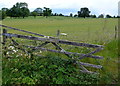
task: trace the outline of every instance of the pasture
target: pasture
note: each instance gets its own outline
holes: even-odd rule
[[[14,19],[6,18],[6,19],[2,21],[2,24],[13,27],[33,32],[38,33],[49,36],[53,36],[56,37],[57,31],[58,30],[60,30],[61,33],[67,33],[67,36],[60,36],[59,38],[61,39],[78,42],[88,43],[104,45],[104,50],[103,50],[96,54],[104,57],[104,59],[100,60],[96,60],[86,59],[84,60],[90,61],[94,63],[98,63],[103,66],[103,69],[97,71],[101,72],[100,73],[100,79],[98,83],[99,84],[116,84],[118,81],[118,56],[117,54],[118,50],[117,41],[119,41],[115,39],[115,26],[118,26],[118,21],[117,17],[116,19],[108,18],[110,19],[96,18],[85,18],[87,19],[81,18],[62,17],[47,17],[49,18],[39,17],[34,18],[32,17],[27,17],[29,18],[21,19],[23,18],[19,19],[18,18]],[[13,32],[19,34],[21,34],[30,35],[28,34],[16,31],[10,30],[7,31],[9,32]],[[75,48],[74,50],[72,50],[70,51],[78,52]],[[67,46],[62,46],[65,48],[67,48]],[[52,54],[55,56],[58,54]],[[8,61],[6,59],[3,61]],[[7,63],[4,62],[4,65]],[[9,64],[8,62],[7,64]],[[7,75],[7,72],[6,73]],[[5,80],[5,77],[4,78]]]

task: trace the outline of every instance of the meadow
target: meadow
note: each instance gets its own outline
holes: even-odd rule
[[[28,17],[28,18],[23,19],[15,18],[17,19],[6,18],[6,19],[2,21],[2,24],[20,29],[37,33],[49,36],[53,36],[56,37],[57,31],[58,30],[60,30],[60,32],[67,33],[67,36],[60,36],[59,38],[61,39],[78,42],[88,43],[95,44],[104,45],[104,50],[103,50],[96,54],[104,57],[104,59],[100,60],[94,60],[88,59],[90,60],[84,59],[87,60],[89,63],[90,61],[98,64],[98,63],[103,66],[103,68],[99,70],[96,70],[100,72],[99,78],[99,82],[96,83],[99,84],[117,84],[118,82],[118,41],[119,40],[115,39],[115,26],[118,26],[118,19],[108,18],[81,18],[63,17],[47,17],[49,18],[41,17],[35,17],[37,18],[32,17]],[[15,67],[17,67],[17,65],[14,63],[15,61],[20,62],[20,63],[24,61],[23,59],[19,59],[19,61],[16,60],[15,56],[14,56],[13,60],[3,59],[3,76],[4,74],[3,81],[5,83],[3,84],[12,82],[9,77],[6,81],[5,79],[9,73],[6,72],[9,71],[10,73],[9,67],[11,68],[13,65],[10,66],[10,62],[11,63],[16,65]],[[61,77],[58,78],[54,78],[53,82],[55,81],[57,82],[53,84],[64,84],[64,80],[60,82],[59,82],[61,78]],[[86,81],[86,83],[89,81],[88,85],[89,84],[91,79],[91,84],[93,84],[92,82],[95,82],[95,77],[91,76],[87,77],[87,75],[86,74],[86,78],[90,78],[90,80]],[[13,33],[29,35],[29,34],[24,33],[16,31],[10,30],[7,31]],[[27,78],[24,78],[23,82],[27,83],[30,83],[28,79],[29,79],[29,78],[26,74]],[[57,56],[62,57],[57,54],[53,54],[49,53],[50,56],[47,57],[55,57]],[[79,82],[74,82],[76,79],[77,78],[70,78],[72,85],[73,83],[77,83]],[[35,80],[34,78],[30,78],[32,84],[35,84]],[[18,79],[17,79],[11,75],[11,77],[20,83],[19,80],[22,78]],[[25,58],[26,63],[23,63],[27,70],[29,70],[25,64],[27,64],[28,65],[26,60]],[[29,66],[34,63],[37,64],[35,61],[34,62],[29,64]],[[68,47],[63,45],[63,46],[66,50],[67,48]],[[85,84],[85,82],[84,82],[82,83],[82,79],[80,79],[82,84]],[[78,52],[77,50],[73,50],[71,51]],[[56,68],[58,65],[53,67],[51,68]],[[59,65],[63,64],[58,62]],[[67,67],[70,68],[69,64]],[[51,58],[50,61],[53,61]],[[5,67],[7,68],[9,69],[5,69]],[[18,70],[14,70],[14,72],[16,71]],[[42,81],[45,83],[47,83],[46,82]],[[85,80],[84,77],[83,80]],[[71,79],[73,79],[73,81],[72,81]],[[49,82],[49,81],[47,82],[48,84]],[[73,76],[75,75],[70,75]],[[47,77],[46,80],[48,79]],[[8,64],[7,62],[8,60]]]

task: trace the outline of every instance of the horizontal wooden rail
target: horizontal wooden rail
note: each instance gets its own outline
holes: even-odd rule
[[[78,46],[82,46],[92,48],[101,48],[104,46],[91,44],[83,43],[72,42],[64,40],[60,40],[56,38],[46,38],[40,37],[28,36],[17,34],[5,33],[1,34],[9,37],[14,37],[27,39],[34,40],[43,41],[54,42],[64,44]]]
[[[101,56],[88,55],[86,56],[86,54],[82,54],[78,53],[70,52],[65,51],[65,52],[57,50],[48,49],[39,47],[34,47],[32,46],[22,45],[29,48],[34,48],[32,49],[36,48],[34,49],[39,50],[40,48],[40,50],[53,52],[59,53],[66,54],[70,55],[71,53],[71,55],[80,56],[79,59],[83,57],[84,56],[89,57],[97,59],[103,59],[103,57]],[[84,57],[84,58],[85,58],[86,57]]]
[[[96,65],[87,63],[79,62],[77,63],[84,66],[94,67],[95,68],[101,69],[103,67],[100,65]]]
[[[3,33],[2,35],[9,37],[13,37],[26,39],[33,40],[44,41],[53,42],[57,42],[57,39],[52,39],[39,37],[29,36],[17,34],[7,33]]]

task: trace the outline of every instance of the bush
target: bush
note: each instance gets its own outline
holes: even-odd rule
[[[71,60],[65,60],[60,57],[51,55],[52,54],[49,54],[44,57],[34,57],[34,59],[32,60],[27,58],[21,57],[15,57],[11,59],[9,58],[3,58],[3,84],[96,84],[98,80],[98,76],[96,75],[83,74],[79,72],[79,68],[77,68],[77,66],[73,64]]]

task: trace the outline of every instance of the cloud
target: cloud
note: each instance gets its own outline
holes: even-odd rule
[[[44,8],[42,7],[48,7],[52,9],[74,9],[78,11],[78,9],[79,11],[81,7],[87,7],[91,10],[93,14],[98,13],[96,14],[100,13],[98,14],[103,13],[108,14],[108,13],[112,15],[117,15],[118,13],[118,1],[120,0],[110,0],[112,1],[108,0],[0,0],[0,8],[5,7],[10,8],[17,2],[24,2],[28,3],[28,5],[29,9],[33,9],[32,10],[38,7]]]

